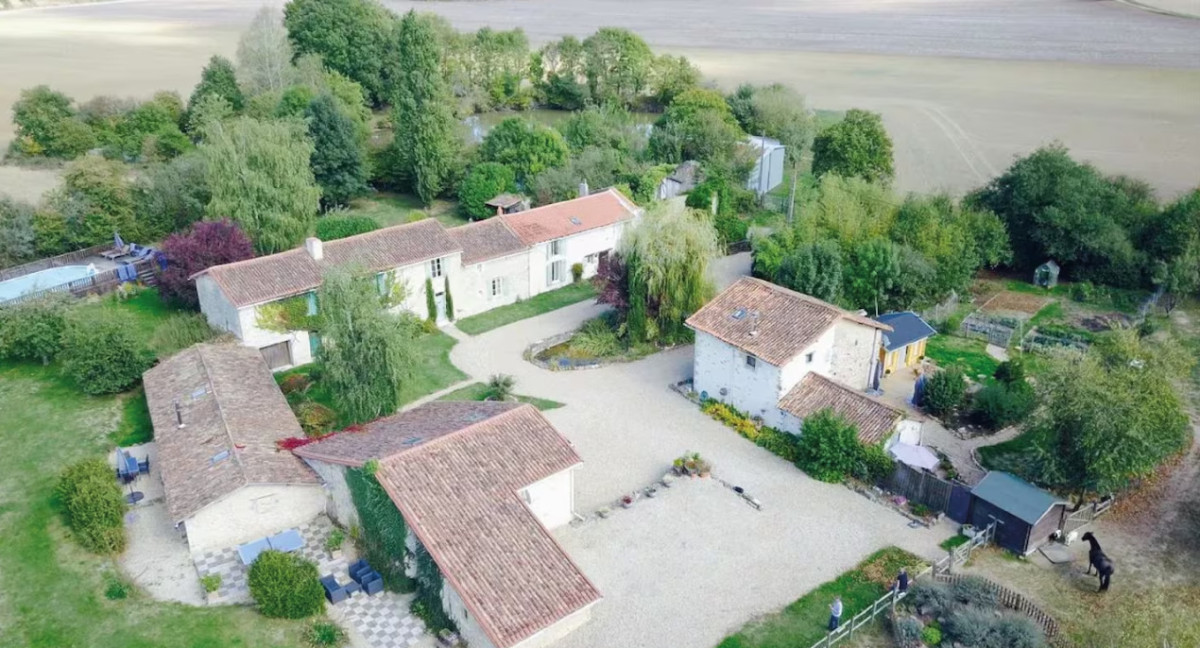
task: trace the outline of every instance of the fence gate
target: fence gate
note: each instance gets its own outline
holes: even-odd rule
[[[948,506],[946,513],[949,518],[957,522],[962,523],[968,522],[971,499],[971,493],[970,488],[962,484],[957,483],[953,483]]]

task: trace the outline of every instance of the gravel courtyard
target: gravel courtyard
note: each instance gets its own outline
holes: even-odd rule
[[[785,461],[761,449],[701,413],[697,407],[667,387],[691,373],[691,346],[660,353],[637,362],[584,371],[548,372],[521,360],[521,352],[534,341],[572,329],[602,310],[587,302],[461,341],[451,353],[454,364],[478,379],[500,372],[516,376],[518,392],[567,403],[546,415],[574,444],[585,462],[576,475],[576,509],[585,516],[662,477],[674,458],[686,451],[697,451],[714,462],[714,477],[742,486],[764,504],[758,512],[714,479],[687,480],[653,498],[640,500],[630,509],[616,509],[611,517],[556,531],[556,537],[605,595],[589,623],[556,645],[566,648],[661,646],[708,648],[754,616],[780,608],[812,588],[846,570],[873,551],[892,543],[929,558],[941,555],[936,545],[951,532],[947,529],[910,529],[907,520],[841,486],[818,483]],[[722,259],[713,272],[722,286],[748,271],[748,254]]]

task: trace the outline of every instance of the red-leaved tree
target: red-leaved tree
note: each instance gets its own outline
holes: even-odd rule
[[[597,273],[592,279],[593,284],[597,290],[596,303],[610,305],[623,316],[629,309],[629,297],[626,265],[621,257],[615,253],[609,253],[598,266]]]
[[[158,273],[160,295],[165,299],[171,300],[191,308],[198,308],[199,304],[195,284],[189,278],[196,273],[213,266],[247,259],[254,256],[252,243],[236,224],[229,220],[196,222],[188,232],[172,234],[163,242],[162,251],[167,260],[167,267]]]

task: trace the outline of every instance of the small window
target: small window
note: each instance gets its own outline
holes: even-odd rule
[[[490,280],[489,293],[491,297],[500,297],[503,293],[503,277],[497,277]]]
[[[746,354],[746,366],[752,369],[756,368],[757,363],[757,359],[755,355]]]
[[[805,355],[806,363],[812,364],[811,363],[813,362],[814,358],[814,352],[810,352]]]
[[[550,242],[549,249],[549,254],[551,257],[562,256],[564,252],[563,251],[563,242],[561,239],[557,239]]]
[[[587,264],[592,265],[598,263],[599,254],[590,254],[585,256],[585,260]]]
[[[443,267],[441,258],[436,258],[430,261],[430,274],[431,278],[439,278],[443,276]]]
[[[315,292],[311,292],[307,294],[307,310],[306,314],[309,316],[314,316],[318,313],[317,296]]]
[[[565,272],[566,268],[565,261],[560,260],[549,263],[549,284],[556,284],[565,281]]]

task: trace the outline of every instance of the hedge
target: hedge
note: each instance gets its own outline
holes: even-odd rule
[[[758,425],[735,408],[715,400],[707,400],[701,407],[703,412],[732,428],[742,436],[752,441],[757,445],[790,462],[795,463],[799,457],[797,436],[766,426]]]
[[[104,554],[119,554],[124,550],[126,543],[124,528],[125,501],[114,471],[104,459],[95,458],[81,461],[71,465],[62,472],[54,494],[62,507],[66,522],[76,540],[85,548],[92,552]]]
[[[137,384],[143,372],[151,367],[155,360],[154,354],[129,332],[135,327],[130,315],[96,317],[71,319],[64,330],[62,350],[59,357],[66,372],[85,394],[95,395],[121,392]]]
[[[249,568],[248,583],[251,594],[260,612],[266,617],[294,619],[304,618],[320,613],[324,608],[324,594],[316,564],[299,555],[272,550],[268,550],[259,554]]]
[[[391,591],[406,593],[414,591],[414,583],[404,572],[404,560],[406,552],[407,527],[402,515],[374,476],[374,464],[370,461],[364,469],[347,468],[345,477],[358,516],[361,529],[361,548],[367,561],[382,575],[385,588]]]

